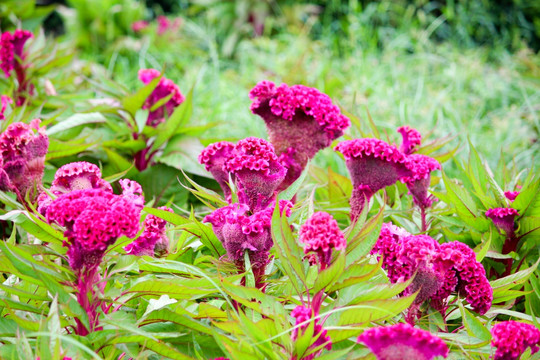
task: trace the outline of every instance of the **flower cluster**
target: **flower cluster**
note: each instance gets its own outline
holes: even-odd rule
[[[289,86],[285,83],[278,86],[268,81],[262,81],[251,90],[249,95],[252,102],[251,109],[253,113],[262,117],[266,124],[268,130],[270,142],[274,145],[277,155],[281,157],[285,153],[283,162],[288,168],[287,176],[280,189],[286,188],[298,178],[305,167],[309,159],[313,158],[318,151],[329,146],[333,140],[343,135],[343,131],[350,126],[350,120],[341,113],[339,109],[328,96],[316,89],[300,85]]]
[[[124,248],[128,254],[142,256],[142,255],[153,256],[156,254],[160,255],[166,253],[168,249],[169,240],[166,234],[166,221],[151,214],[145,218],[143,225],[144,229],[141,235],[135,240]],[[167,211],[173,213],[172,209],[165,207],[159,207],[158,209]]]
[[[449,352],[448,346],[438,337],[431,334],[427,331],[413,327],[408,324],[401,323],[391,326],[372,328],[365,331],[359,336],[357,341],[363,343],[374,353],[378,360],[429,360],[439,356],[446,358]]]
[[[25,71],[26,65],[24,65],[25,55],[23,51],[26,41],[34,36],[30,31],[17,29],[13,33],[7,32],[2,33],[0,40],[0,68],[3,70],[6,77],[9,77],[14,70],[18,84],[14,98],[17,105],[20,106],[25,102],[27,95],[33,95],[34,87],[29,80]]]
[[[160,123],[164,122],[166,117],[170,116],[179,105],[183,103],[185,99],[179,88],[172,80],[162,77],[156,87],[144,103],[143,108],[150,110],[146,124],[147,126],[157,127]],[[162,75],[157,69],[140,69],[138,75],[140,80],[146,85],[150,83],[154,79]],[[169,98],[169,100],[162,106],[156,109],[152,110],[155,105],[162,99]]]
[[[229,184],[229,172],[224,167],[227,160],[231,157],[235,147],[235,144],[225,141],[215,143],[211,144],[202,151],[198,158],[198,162],[205,166],[206,170],[209,171],[220,186],[228,202],[231,200],[231,192]]]
[[[496,227],[502,230],[507,234],[514,234],[514,220],[516,216],[520,216],[517,210],[512,208],[493,208],[486,211],[485,215],[492,220]]]
[[[511,201],[514,201],[520,193],[520,191],[505,191],[504,194],[507,199]]]
[[[346,246],[346,240],[335,219],[329,214],[325,212],[316,212],[300,227],[299,234],[299,241],[304,244],[304,252],[307,254],[313,252],[317,255],[317,260],[322,269],[326,268],[330,263],[333,250],[343,250]]]
[[[39,127],[40,119],[35,119],[29,124],[19,122],[10,124],[4,132],[0,136],[0,190],[16,192],[22,202],[27,192],[30,192],[31,199],[38,193],[34,189],[40,190],[43,175],[45,156],[48,149],[49,141],[44,129]]]
[[[299,305],[293,310],[291,314],[296,320],[295,327],[292,333],[291,340],[297,341],[300,331],[303,335],[310,325],[309,322],[314,320],[313,329],[313,333],[312,337],[316,340],[307,348],[306,352],[310,352],[310,350],[323,346],[328,350],[331,350],[332,346],[332,342],[330,338],[327,334],[327,330],[322,327],[322,325],[318,319],[314,319],[318,314],[314,312],[311,308]],[[311,360],[318,356],[322,351],[322,349],[299,358],[302,360]]]
[[[162,35],[169,31],[172,32],[176,32],[180,27],[182,23],[182,22],[181,18],[175,18],[173,22],[168,18],[165,16],[161,15],[157,17],[158,26],[157,33],[158,35]]]
[[[408,155],[409,163],[409,169],[413,172],[411,176],[402,178],[401,181],[405,183],[413,197],[414,203],[418,206],[422,208],[430,207],[433,202],[432,196],[428,196],[428,190],[430,183],[431,176],[430,175],[432,171],[441,169],[440,163],[436,160],[428,156],[419,154]]]
[[[492,338],[492,346],[497,348],[494,357],[495,360],[518,360],[529,346],[532,354],[538,352],[540,345],[540,330],[534,326],[529,324],[513,321],[506,321],[495,324],[491,330]]]
[[[408,126],[398,127],[397,131],[402,135],[402,143],[399,149],[406,155],[410,155],[416,151],[417,147],[421,145],[422,136],[417,130]]]

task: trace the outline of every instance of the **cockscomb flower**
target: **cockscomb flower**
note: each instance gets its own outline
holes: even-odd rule
[[[16,66],[17,62],[24,59],[23,47],[27,40],[33,37],[32,33],[26,30],[17,29],[13,33],[7,32],[2,33],[0,40],[0,66],[4,72],[6,77],[10,76],[11,72]]]
[[[398,250],[401,239],[411,235],[404,229],[394,225],[391,223],[383,223],[381,229],[378,239],[370,253],[381,255],[383,259],[382,268],[387,269],[395,267],[398,255]]]
[[[278,156],[288,152],[288,169],[287,176],[280,189],[286,188],[300,176],[309,159],[313,158],[318,151],[329,146],[333,140],[343,135],[344,130],[350,126],[350,120],[342,114],[338,106],[332,103],[330,98],[316,89],[300,85],[289,86],[285,83],[277,87],[272,81],[261,81],[250,91],[249,96],[252,101],[251,109],[253,113],[258,115],[265,121],[268,131],[270,141],[274,146]]]
[[[15,191],[22,200],[28,191],[32,200],[37,194],[34,189],[41,190],[45,158],[48,149],[49,141],[44,129],[39,127],[40,119],[35,119],[29,124],[19,122],[10,124],[4,132],[0,136],[0,156],[2,164],[0,168],[0,190],[5,191]]]
[[[350,201],[351,207],[351,218],[356,219],[361,212],[365,204],[377,191],[393,184],[401,178],[413,175],[409,168],[409,160],[401,151],[381,140],[372,138],[364,138],[345,141],[338,144],[335,149],[343,154],[345,158],[347,167],[351,175],[353,190]]]
[[[418,146],[420,146],[422,138],[420,133],[415,129],[408,126],[398,127],[397,131],[402,135],[402,143],[400,149],[405,155],[409,155],[415,152]]]
[[[419,154],[408,155],[409,167],[413,175],[401,179],[407,186],[410,192],[413,196],[414,203],[421,208],[428,208],[433,202],[432,196],[429,196],[428,189],[430,185],[431,175],[432,171],[442,169],[438,161],[428,156]]]
[[[146,124],[149,126],[156,127],[161,123],[165,121],[165,117],[170,116],[178,106],[184,102],[185,98],[180,91],[179,87],[171,80],[164,77],[161,77],[157,86],[146,100],[142,108],[150,110]],[[141,69],[139,72],[139,78],[146,86],[154,79],[162,75],[158,70],[152,69]],[[167,97],[170,97],[168,101],[157,109],[151,110],[160,100]]]
[[[82,161],[80,162],[75,162],[64,165],[57,170],[53,181],[49,190],[53,195],[58,196],[62,194],[77,190],[92,189],[100,189],[112,193],[113,191],[111,185],[106,181],[102,179],[102,175],[99,167],[89,162]],[[52,198],[44,191],[39,195],[37,200],[38,204],[38,211],[45,216],[48,205],[52,202]]]
[[[168,31],[169,31],[173,32],[178,30],[181,24],[181,18],[175,18],[172,22],[165,16],[161,15],[157,17],[158,27],[157,31],[158,35],[162,35]]]
[[[126,198],[141,210],[144,206],[144,198],[143,191],[141,185],[137,182],[133,180],[125,179],[120,179],[119,183],[122,189],[122,196]]]
[[[141,208],[126,197],[116,195],[101,189],[87,189],[85,190],[77,190],[61,195],[50,204],[47,209],[46,217],[49,222],[54,222],[66,228],[65,235],[67,239],[68,254],[70,266],[77,271],[86,268],[97,267],[107,247],[114,243],[118,237],[123,236],[133,237],[138,233]]]
[[[512,208],[493,208],[486,211],[485,215],[492,220],[496,227],[504,231],[509,235],[514,233],[514,220],[516,216],[520,216],[517,210]]]
[[[313,339],[315,339],[314,343],[309,346],[306,352],[324,345],[324,349],[331,350],[332,346],[331,338],[327,334],[327,330],[323,328],[319,318],[313,319],[318,315],[309,307],[299,305],[293,310],[291,314],[296,320],[294,329],[291,338],[294,342],[298,339],[299,333],[304,334],[310,325],[309,321],[313,321]],[[312,360],[322,352],[322,349],[302,357],[298,360]],[[308,323],[301,324],[305,322]]]
[[[229,185],[229,173],[224,167],[227,160],[231,158],[236,144],[224,141],[209,144],[201,153],[198,158],[199,163],[205,166],[206,170],[209,171],[220,186],[228,202],[231,200],[231,191]]]
[[[372,328],[365,331],[359,336],[357,341],[364,344],[374,353],[378,360],[430,360],[439,356],[446,358],[449,352],[448,346],[438,337],[424,330],[412,327],[408,324],[401,323],[391,326]]]
[[[534,354],[539,351],[540,343],[540,330],[533,325],[514,321],[506,321],[495,324],[491,330],[492,338],[491,345],[497,348],[494,357],[495,360],[517,360],[526,350],[529,346],[531,349],[531,353]]]
[[[507,199],[511,201],[514,201],[520,193],[520,191],[505,191],[504,194]]]
[[[160,255],[166,253],[168,249],[169,240],[165,233],[166,231],[166,225],[167,221],[151,214],[145,218],[143,225],[144,230],[138,238],[124,248],[127,253],[132,255],[143,256],[141,255],[153,256],[156,254]],[[159,207],[158,209],[167,211],[173,213],[172,209],[165,207]]]
[[[343,234],[339,228],[336,220],[329,214],[325,212],[316,212],[300,227],[299,234],[299,241],[304,244],[304,251],[306,255],[312,252],[316,253],[321,269],[326,268],[330,263],[333,250],[343,250],[346,246],[346,240]]]
[[[272,145],[265,140],[253,137],[238,141],[231,156],[225,163],[224,169],[234,175],[238,191],[239,202],[248,204],[251,211],[256,212],[267,207],[269,203],[273,200],[275,192],[285,177],[287,171],[285,167],[279,162]]]
[[[139,32],[143,30],[149,26],[149,24],[147,21],[143,20],[139,20],[132,23],[131,28],[135,33]]]
[[[1,95],[0,98],[1,105],[0,112],[0,121],[3,120],[5,120],[5,112],[7,108],[8,104],[12,104],[13,102],[13,101],[10,97],[5,95]]]

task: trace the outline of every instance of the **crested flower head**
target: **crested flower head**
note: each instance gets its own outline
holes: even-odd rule
[[[316,212],[300,227],[299,234],[299,241],[304,244],[304,252],[307,254],[314,251],[317,255],[319,264],[321,264],[321,268],[327,267],[330,263],[333,249],[338,250],[343,250],[346,246],[346,240],[335,219],[329,214],[325,212]]]
[[[143,191],[141,185],[137,182],[133,180],[125,179],[121,179],[119,182],[122,189],[122,196],[126,198],[141,210],[144,206],[144,198]]]
[[[382,225],[380,234],[376,243],[371,251],[371,254],[379,254],[383,259],[382,267],[385,269],[393,268],[397,266],[396,264],[398,256],[398,250],[402,238],[412,235],[404,229],[394,225],[391,223],[383,223]]]
[[[158,35],[162,35],[168,31],[174,32],[178,30],[181,25],[181,18],[177,18],[172,21],[168,18],[165,16],[161,15],[157,17],[158,27],[157,31]]]
[[[144,228],[143,232],[136,240],[124,247],[125,251],[129,254],[141,256],[143,255],[154,256],[156,253],[160,255],[167,252],[169,240],[165,233],[166,231],[166,221],[154,215],[150,214],[145,218],[143,226]],[[173,213],[172,209],[165,207],[159,207],[158,209],[167,211]]]
[[[369,200],[377,191],[393,184],[401,178],[413,175],[409,168],[409,160],[401,151],[381,140],[372,138],[364,138],[345,141],[338,144],[335,149],[343,154],[345,158],[347,167],[351,175],[353,187],[353,193],[351,199],[351,217],[354,219],[360,214],[364,206],[365,200]]]
[[[229,181],[229,172],[224,167],[227,160],[232,157],[235,146],[235,144],[225,141],[221,141],[209,145],[202,151],[198,158],[199,163],[205,166],[206,170],[210,172],[214,178],[218,183],[223,191],[226,198],[230,203],[231,195],[231,191],[228,183]]]
[[[363,343],[374,353],[378,360],[430,360],[439,356],[446,358],[449,352],[447,345],[438,337],[431,334],[427,331],[413,327],[407,324],[401,323],[391,326],[372,328],[365,331],[358,337],[358,342]]]
[[[131,28],[135,33],[140,32],[145,29],[149,26],[149,23],[147,21],[143,20],[139,20],[132,23]]]
[[[514,201],[520,193],[520,191],[505,191],[504,194],[507,199],[511,201]]]
[[[534,354],[539,351],[540,343],[540,330],[533,325],[514,321],[504,321],[494,325],[492,329],[491,328],[492,340],[491,345],[497,348],[494,357],[495,360],[517,360],[526,350],[529,346],[531,349],[531,353]]]
[[[143,108],[150,110],[146,124],[147,126],[157,127],[160,123],[164,122],[166,117],[170,116],[178,106],[184,102],[185,98],[180,91],[179,87],[171,80],[164,77],[162,77],[156,87],[144,103]],[[152,69],[141,69],[139,72],[139,78],[146,86],[154,79],[162,75],[158,70]],[[162,106],[155,110],[151,110],[160,100],[167,97],[170,97],[168,101]]]
[[[316,316],[317,316],[311,308],[299,305],[293,310],[291,314],[296,320],[294,329],[291,337],[294,342],[299,338],[299,333],[303,334],[307,330],[311,323],[306,323],[300,326],[298,325],[308,321],[314,321],[313,330],[313,339],[315,339],[314,343],[309,346],[306,352],[308,352],[312,349],[322,346],[328,350],[331,350],[332,346],[331,338],[327,334],[327,330],[323,328],[320,319],[311,320]],[[302,360],[311,360],[318,356],[323,351],[321,350],[299,358]]]
[[[287,171],[279,161],[271,144],[262,139],[251,137],[239,141],[235,147],[231,157],[225,163],[225,170],[234,174],[239,192],[239,198],[240,202],[248,204],[251,210],[255,212],[266,207],[272,201],[275,192],[285,177]]]
[[[13,33],[7,32],[2,33],[0,40],[0,67],[4,72],[6,77],[9,77],[11,72],[15,68],[17,61],[24,60],[23,47],[27,40],[33,37],[32,33],[26,30],[17,29]]]
[[[98,265],[107,247],[114,243],[119,236],[135,237],[139,229],[140,208],[126,197],[116,195],[101,189],[87,189],[85,190],[76,190],[59,196],[48,206],[46,217],[49,222],[54,222],[66,228],[65,235],[68,239],[67,246],[69,247],[68,254],[70,265],[75,270]]]
[[[4,132],[0,136],[0,156],[2,164],[0,168],[0,190],[18,192],[23,198],[28,191],[32,191],[32,196],[36,196],[33,191],[34,187],[41,188],[41,183],[43,175],[45,156],[48,149],[49,141],[44,129],[39,127],[40,119],[35,119],[29,124],[19,122],[10,124]]]
[[[5,95],[1,95],[0,98],[1,105],[0,112],[0,121],[3,120],[5,120],[5,112],[7,108],[8,104],[12,104],[13,102],[13,101],[10,97]]]
[[[408,126],[398,127],[397,131],[402,135],[402,143],[400,149],[405,155],[409,155],[415,152],[418,146],[420,146],[422,138],[420,133],[415,129]]]
[[[508,234],[514,234],[514,220],[516,216],[520,216],[517,210],[512,208],[493,208],[486,211],[485,215],[492,220],[496,227],[504,231]]]
[[[333,140],[343,135],[343,131],[350,126],[350,121],[331,100],[327,95],[314,88],[298,85],[289,86],[285,83],[278,86],[269,81],[261,81],[251,90],[249,95],[252,102],[251,111],[263,118],[267,127],[270,141],[274,146],[278,156],[288,151],[290,156],[287,176],[281,188],[285,188],[294,182],[300,175],[308,160],[313,158],[318,151],[329,146]]]
[[[411,194],[413,195],[414,203],[421,207],[427,208],[434,202],[428,194],[428,190],[430,183],[431,176],[430,175],[432,171],[442,169],[438,161],[428,156],[419,154],[408,155],[409,167],[413,175],[401,179],[407,186]]]

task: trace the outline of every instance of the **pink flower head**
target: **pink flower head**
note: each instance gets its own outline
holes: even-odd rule
[[[401,323],[391,326],[372,328],[365,331],[358,337],[358,342],[364,343],[375,355],[378,360],[430,360],[438,356],[447,357],[449,352],[447,345],[438,337],[431,334],[427,331],[413,327],[408,324]]]
[[[316,212],[300,227],[299,234],[299,241],[304,244],[304,252],[307,254],[311,252],[315,252],[322,269],[330,264],[333,249],[338,250],[343,250],[346,246],[346,240],[335,219],[329,214],[325,212]]]
[[[507,199],[511,201],[514,201],[520,193],[519,191],[505,191],[504,194]]]
[[[351,204],[351,218],[356,219],[363,209],[366,200],[368,200],[379,190],[393,184],[401,178],[411,176],[412,172],[409,168],[409,160],[401,151],[381,140],[372,138],[364,138],[345,141],[338,144],[335,149],[343,154],[345,158],[347,167],[351,175],[353,186],[353,191],[350,202]]]
[[[98,166],[87,162],[82,161],[80,162],[75,162],[64,165],[57,170],[50,189],[50,192],[57,196],[66,193],[77,190],[92,189],[101,189],[110,193],[113,192],[110,184],[101,178],[101,172]],[[48,205],[53,201],[45,191],[38,196],[38,211],[45,216]]]
[[[454,291],[465,297],[474,310],[481,315],[485,314],[491,307],[493,298],[493,290],[486,276],[485,268],[476,259],[476,253],[465,244],[458,241],[441,244],[435,266],[441,271],[445,273],[445,280],[443,285],[439,290],[432,298],[432,306],[439,309],[444,308],[444,300]]]
[[[485,215],[492,220],[496,227],[504,231],[508,234],[514,234],[514,220],[516,216],[520,216],[517,210],[512,208],[493,208],[486,211]]]
[[[370,254],[378,254],[383,257],[383,262],[382,267],[385,269],[395,267],[398,255],[398,249],[402,239],[411,235],[406,230],[394,225],[391,223],[383,223],[379,237]]]
[[[29,124],[19,122],[10,124],[4,132],[0,136],[0,179],[0,190],[5,191],[14,191],[24,197],[27,192],[31,190],[31,198],[35,196],[34,187],[41,188],[45,158],[48,149],[49,141],[44,129],[39,127],[40,119],[35,119]]]
[[[156,127],[161,123],[165,121],[165,117],[171,115],[178,106],[184,102],[185,98],[180,91],[179,87],[171,80],[164,77],[162,77],[157,86],[146,100],[142,108],[150,110],[150,112],[146,124],[149,126]],[[155,78],[161,76],[160,71],[153,69],[141,69],[139,72],[139,79],[146,85],[150,83]],[[155,110],[151,110],[157,102],[166,97],[170,97],[168,101],[162,106]]]
[[[411,176],[402,178],[401,181],[406,184],[411,194],[413,195],[414,203],[419,206],[425,208],[430,207],[433,201],[432,197],[428,195],[428,190],[430,183],[431,176],[430,175],[432,171],[442,169],[438,161],[428,156],[419,154],[408,155],[409,165],[409,169],[413,172]]]
[[[307,353],[311,350],[324,345],[324,349],[331,350],[332,346],[331,338],[327,334],[327,330],[323,328],[319,318],[313,319],[318,315],[311,308],[299,305],[293,310],[291,314],[296,320],[294,329],[291,338],[295,342],[298,338],[299,331],[303,333],[310,327],[310,323],[306,323],[300,326],[298,325],[308,321],[314,321],[313,332],[313,339],[315,340],[306,351]],[[320,355],[322,349],[306,356],[302,356],[300,360],[311,360]]]
[[[158,35],[162,35],[168,31],[174,32],[178,30],[181,24],[181,18],[177,18],[172,21],[172,22],[165,16],[161,15],[157,17],[158,27],[157,31]]]
[[[206,170],[210,172],[214,178],[218,183],[223,191],[228,203],[231,199],[231,191],[228,183],[229,181],[229,173],[224,166],[227,160],[231,159],[235,146],[232,142],[220,141],[209,145],[202,151],[198,158],[199,163],[205,166]]]
[[[132,180],[126,179],[120,179],[119,182],[122,189],[122,196],[126,198],[135,205],[141,210],[144,206],[144,200],[143,191],[141,185],[137,182]]]
[[[539,351],[540,343],[540,331],[534,325],[513,321],[506,321],[495,324],[491,330],[492,338],[491,345],[497,348],[494,358],[496,360],[518,360],[528,347],[532,348],[530,353],[534,354]]]
[[[135,33],[139,32],[143,30],[149,26],[149,24],[148,22],[143,20],[138,20],[140,21],[134,21],[136,22],[132,23],[131,28]]]
[[[101,189],[87,189],[85,190],[77,190],[58,196],[48,207],[46,217],[49,222],[54,222],[66,228],[65,233],[68,241],[65,245],[69,246],[68,255],[70,264],[73,269],[78,271],[84,267],[88,268],[96,266],[100,263],[102,257],[108,246],[114,243],[119,236],[135,237],[139,229],[140,208],[126,197],[116,195]]]
[[[143,255],[152,256],[157,253],[159,255],[166,253],[168,249],[169,240],[165,233],[166,231],[166,221],[151,214],[145,218],[143,227],[144,227],[143,233],[135,240],[131,243],[124,247],[125,251],[129,254],[141,256]],[[158,209],[167,211],[173,213],[172,209],[165,207],[159,207]]]
[[[0,121],[3,120],[5,120],[5,114],[4,114],[7,108],[8,104],[12,104],[13,102],[13,101],[10,97],[5,95],[1,95],[0,98],[1,103],[0,114]]]
[[[34,36],[30,31],[16,29],[13,34],[6,32],[2,33],[0,40],[0,67],[4,72],[6,77],[9,77],[11,72],[15,67],[17,62],[24,59],[23,48],[26,41]]]
[[[231,157],[225,163],[224,169],[234,174],[239,194],[239,201],[248,204],[250,209],[254,212],[267,207],[272,200],[275,192],[285,177],[286,169],[279,161],[271,144],[265,140],[253,137],[250,137],[239,141],[235,147]]]
[[[287,152],[289,165],[287,176],[280,189],[286,188],[298,178],[305,167],[308,160],[313,158],[318,151],[329,146],[333,140],[343,135],[343,131],[350,126],[350,120],[340,112],[339,107],[335,105],[329,97],[316,89],[300,85],[289,86],[283,83],[278,87],[271,81],[261,81],[250,91],[249,95],[252,102],[251,109],[253,113],[262,117],[266,124],[268,130],[270,142],[274,145],[278,157]]]
[[[402,143],[400,149],[405,155],[409,155],[415,152],[417,147],[421,145],[422,138],[420,133],[415,129],[408,126],[398,127],[397,131],[402,135]]]

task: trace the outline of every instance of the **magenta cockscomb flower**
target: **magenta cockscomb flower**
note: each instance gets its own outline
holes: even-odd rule
[[[335,150],[340,152],[344,155],[347,167],[351,175],[353,190],[350,201],[351,207],[351,218],[356,219],[361,212],[365,204],[377,191],[393,184],[401,178],[413,175],[409,168],[409,160],[401,151],[381,140],[372,138],[350,140],[342,142],[335,147]]]
[[[157,127],[160,123],[164,122],[166,117],[170,116],[178,106],[184,102],[185,98],[176,84],[172,80],[162,77],[157,86],[146,100],[142,108],[150,110],[146,124],[153,127]],[[139,78],[146,86],[154,79],[162,75],[158,70],[152,69],[141,69],[139,72]],[[167,97],[171,98],[162,106],[155,110],[151,110],[160,100]]]
[[[504,194],[507,199],[511,201],[514,201],[520,193],[520,191],[505,191]]]
[[[232,156],[236,144],[224,141],[220,141],[209,145],[202,151],[198,158],[199,163],[205,166],[206,170],[210,172],[222,189],[226,199],[230,204],[231,198],[231,191],[229,185],[229,173],[225,168],[225,164]]]
[[[323,346],[326,350],[331,350],[332,346],[332,342],[330,338],[327,334],[327,330],[323,328],[320,319],[316,318],[318,315],[309,307],[299,305],[293,310],[291,314],[296,320],[294,329],[291,338],[294,342],[298,339],[299,333],[304,334],[306,330],[310,327],[310,322],[313,321],[313,336],[314,342],[306,350],[304,354],[297,354],[301,357],[297,360],[311,360],[320,355],[323,349],[313,352],[313,349]]]
[[[143,20],[139,20],[132,23],[131,28],[133,31],[137,33],[140,32],[145,29],[149,26],[149,23],[147,21]]]
[[[507,234],[513,234],[514,232],[515,217],[519,215],[518,210],[511,208],[493,208],[486,211],[485,215],[492,220],[496,227],[502,230]]]
[[[445,310],[445,299],[454,291],[465,297],[474,310],[481,315],[485,314],[491,307],[493,298],[493,290],[486,276],[485,268],[476,259],[476,255],[473,250],[465,244],[458,241],[440,244],[437,257],[435,261],[435,267],[444,274],[443,286],[438,291],[432,298],[432,306],[439,310]]]
[[[176,18],[172,21],[168,18],[165,16],[161,15],[157,17],[158,26],[157,31],[157,35],[162,35],[167,32],[169,31],[173,32],[177,31],[180,27],[182,22],[181,18]]]
[[[531,353],[534,354],[540,349],[540,330],[533,325],[525,323],[513,321],[505,321],[495,324],[491,330],[492,338],[491,345],[497,348],[494,357],[495,360],[517,360],[526,350],[529,346],[531,349]]]
[[[448,347],[443,340],[427,331],[413,327],[408,324],[401,323],[391,326],[372,328],[365,331],[358,337],[358,342],[365,344],[375,355],[378,360],[430,360],[439,356],[446,358],[449,352]]]
[[[23,48],[27,40],[33,37],[32,32],[17,29],[13,33],[7,32],[2,33],[0,40],[0,66],[4,72],[6,77],[10,76],[12,70],[14,70],[18,61],[22,61],[24,58]]]
[[[421,208],[429,208],[433,202],[433,197],[428,194],[428,189],[430,185],[431,175],[432,171],[441,169],[440,163],[435,159],[425,155],[418,154],[408,155],[409,167],[413,175],[401,179],[407,186],[410,192],[413,196],[414,203]]]
[[[0,112],[0,121],[3,120],[5,120],[5,112],[7,108],[8,104],[12,104],[13,102],[13,101],[10,97],[5,95],[1,95],[0,98],[1,105]]]
[[[313,158],[318,151],[329,146],[333,140],[343,135],[344,130],[350,126],[350,120],[342,114],[340,110],[327,95],[323,94],[319,90],[301,85],[290,86],[283,84],[277,87],[272,81],[261,81],[251,90],[249,95],[252,102],[251,109],[253,113],[262,117],[266,124],[268,130],[270,142],[274,145],[278,156],[286,154],[284,163],[288,169],[286,178],[279,189],[284,189],[294,182],[300,175],[309,160]]]
[[[0,156],[1,160],[0,175],[0,190],[5,191],[12,191],[17,193],[20,201],[24,201],[26,194],[30,193],[30,198],[32,201],[42,187],[42,181],[45,158],[48,149],[49,141],[44,129],[39,127],[40,119],[35,119],[29,124],[19,122],[10,124],[4,132],[0,136]]]
[[[239,141],[236,145],[230,158],[226,161],[224,169],[230,173],[234,174],[238,192],[239,201],[248,205],[252,212],[256,212],[267,207],[269,203],[273,200],[275,192],[285,177],[287,170],[278,160],[273,147],[267,140],[251,137]]]
[[[317,257],[317,262],[321,265],[321,270],[325,268],[330,264],[333,250],[343,250],[346,246],[346,240],[335,219],[329,214],[325,212],[316,212],[300,227],[299,234],[299,241],[305,245],[304,250],[305,254],[315,253]]]
[[[153,256],[156,254],[160,256],[168,252],[168,247],[169,241],[166,232],[166,228],[167,221],[157,217],[157,216],[150,214],[145,219],[143,225],[144,230],[138,238],[124,248],[127,253],[132,255],[143,256],[141,255]],[[173,213],[172,209],[165,207],[159,207],[158,209],[167,211]]]
[[[397,131],[402,135],[402,143],[400,147],[401,152],[402,152],[406,155],[410,155],[416,151],[417,147],[421,145],[422,136],[417,130],[408,126],[398,127]]]
[[[394,225],[391,223],[383,223],[381,229],[378,239],[370,253],[382,256],[383,260],[382,267],[385,269],[396,267],[396,263],[399,255],[398,249],[401,243],[401,240],[406,237],[412,235],[404,229]]]

